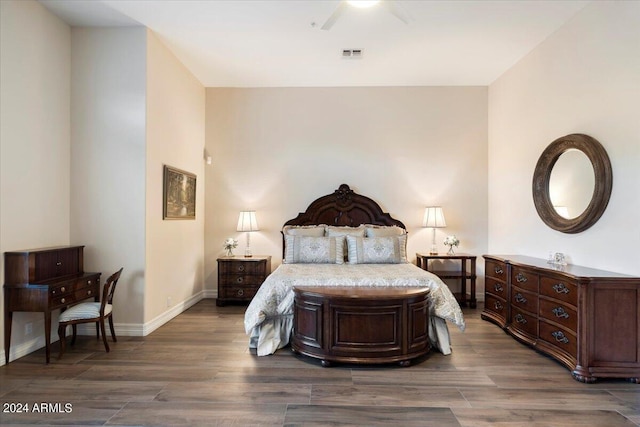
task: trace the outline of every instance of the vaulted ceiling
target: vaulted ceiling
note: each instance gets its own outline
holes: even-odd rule
[[[589,1],[568,0],[500,1],[385,1],[366,9],[353,7],[341,1],[279,1],[237,0],[233,1],[111,0],[39,0],[50,10],[72,26],[121,26],[140,25],[148,27],[169,47],[180,61],[207,87],[376,86],[487,85],[491,83],[587,5]],[[338,8],[337,18],[329,31],[321,28]],[[361,56],[343,56],[343,50],[361,50]]]

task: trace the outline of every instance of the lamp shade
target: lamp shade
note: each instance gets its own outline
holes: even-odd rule
[[[258,224],[256,218],[255,211],[241,211],[239,215],[237,226],[237,231],[258,231],[259,229]]]
[[[446,223],[442,207],[435,207],[427,207],[425,211],[423,222],[423,227],[437,228],[441,228],[446,227]]]

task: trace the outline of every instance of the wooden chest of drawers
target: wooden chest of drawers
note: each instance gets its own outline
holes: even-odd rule
[[[249,302],[256,293],[259,288],[271,271],[271,256],[254,256],[250,257],[236,256],[227,256],[218,259],[218,297],[215,304],[222,306],[229,302]]]
[[[597,378],[626,378],[635,383],[640,383],[640,278],[573,265],[555,266],[540,259],[518,256],[495,256],[485,255],[485,308],[481,317],[497,324],[518,340],[554,358],[571,370],[574,378],[583,382],[595,382]]]

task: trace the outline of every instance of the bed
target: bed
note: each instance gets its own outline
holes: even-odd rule
[[[305,211],[283,224],[283,263],[265,280],[247,308],[244,318],[245,331],[249,336],[249,347],[259,356],[269,355],[290,344],[293,322],[294,288],[303,286],[396,287],[429,287],[429,337],[432,347],[446,355],[451,353],[450,339],[447,321],[464,331],[465,323],[462,312],[454,296],[440,278],[408,262],[406,254],[406,226],[383,211],[373,199],[356,193],[347,184],[342,184],[337,190],[312,202]]]

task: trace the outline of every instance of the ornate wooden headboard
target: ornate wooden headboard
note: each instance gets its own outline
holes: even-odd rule
[[[389,213],[385,213],[375,201],[365,196],[360,195],[351,190],[348,185],[343,184],[331,194],[320,197],[311,203],[306,210],[293,219],[288,221],[283,225],[316,225],[323,224],[339,226],[357,226],[363,224],[385,225],[389,226],[394,225],[407,229],[403,223],[391,217]]]

